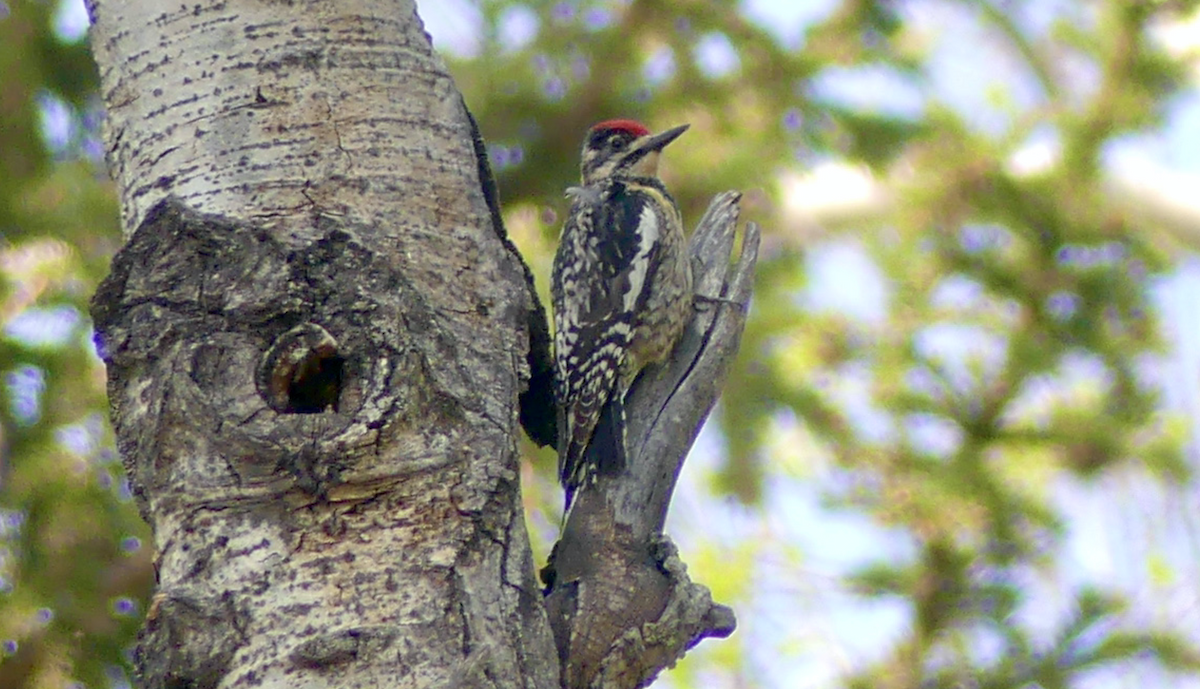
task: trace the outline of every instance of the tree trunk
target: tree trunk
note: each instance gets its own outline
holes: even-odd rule
[[[557,687],[558,661],[537,584],[520,506],[517,464],[518,395],[528,376],[530,294],[520,258],[492,223],[472,146],[471,123],[444,65],[433,53],[412,2],[369,0],[288,3],[247,0],[165,5],[155,0],[92,1],[93,47],[102,77],[110,167],[118,182],[127,242],[93,303],[118,442],[144,515],[154,529],[158,586],[140,641],[137,666],[144,687],[252,686]]]
[[[698,284],[712,305],[697,315],[670,363],[646,375],[630,395],[632,471],[582,494],[548,572],[547,599],[536,585],[518,490],[518,423],[543,444],[553,439],[547,327],[527,268],[504,233],[490,172],[473,122],[409,1],[321,0],[305,3],[216,0],[162,11],[156,0],[92,1],[92,42],[102,78],[109,162],[119,186],[127,241],[92,303],[100,350],[107,364],[113,423],[128,476],[155,537],[158,586],[139,642],[136,667],[141,686],[198,689],[241,686],[552,687],[628,689],[648,683],[700,639],[733,631],[732,611],[713,603],[707,589],[693,583],[660,529],[681,462],[716,397],[744,325],[758,234],[750,227],[739,262],[729,267],[739,194],[718,196],[692,241]]]

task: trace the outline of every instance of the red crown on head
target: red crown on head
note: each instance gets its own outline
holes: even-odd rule
[[[602,121],[596,124],[590,130],[595,131],[610,129],[627,132],[639,137],[649,135],[651,132],[646,126],[635,120],[629,119],[614,119]]]

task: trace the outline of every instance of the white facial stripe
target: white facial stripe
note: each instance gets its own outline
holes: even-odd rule
[[[624,295],[623,307],[626,312],[632,312],[644,288],[649,266],[649,255],[653,247],[659,240],[660,231],[658,218],[649,204],[643,207],[639,222],[639,236],[641,240],[636,254],[632,262],[629,275],[630,283],[629,291]]]

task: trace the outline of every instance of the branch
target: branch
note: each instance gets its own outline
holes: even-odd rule
[[[668,363],[644,373],[627,397],[629,468],[620,476],[599,478],[598,483],[580,490],[546,572],[549,588],[546,603],[563,667],[564,687],[625,689],[646,685],[703,638],[729,636],[736,624],[731,608],[714,603],[707,588],[690,581],[673,545],[661,534],[666,513],[681,465],[715,402],[739,344],[752,289],[752,278],[760,234],[753,222],[747,225],[741,253],[735,265],[729,263],[739,211],[740,193],[725,192],[714,199],[691,239],[697,312]]]

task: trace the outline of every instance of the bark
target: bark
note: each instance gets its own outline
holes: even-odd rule
[[[707,589],[690,581],[674,547],[662,531],[673,488],[687,453],[717,398],[739,344],[750,299],[759,238],[758,227],[749,224],[737,263],[730,265],[740,194],[728,192],[715,198],[690,240],[699,310],[667,364],[645,372],[632,389],[626,403],[628,419],[628,470],[617,477],[601,477],[596,484],[581,487],[543,577],[548,583],[547,602],[566,686],[612,689],[645,686],[703,638],[729,636],[736,624],[732,610],[713,602]]]
[[[93,303],[118,442],[143,513],[154,529],[158,586],[142,635],[137,663],[140,685],[155,687],[271,686],[552,687],[559,683],[552,638],[536,586],[519,497],[516,443],[519,393],[528,378],[530,296],[521,261],[491,221],[463,103],[409,2],[211,2],[167,6],[153,0],[92,2],[93,48],[101,70],[110,165],[118,184],[128,241]]]
[[[490,172],[470,116],[409,2],[376,0],[214,0],[166,9],[154,0],[92,1],[93,49],[101,71],[110,167],[118,183],[127,241],[92,303],[100,352],[107,363],[114,430],[141,511],[154,530],[158,584],[136,654],[137,683],[147,687],[329,686],[494,687],[633,686],[644,684],[702,637],[732,632],[733,614],[689,581],[660,528],[679,465],[716,396],[741,331],[757,234],[749,233],[739,265],[726,277],[737,195],[718,198],[696,244],[700,290],[741,303],[702,309],[675,361],[639,384],[631,402],[637,471],[580,496],[591,507],[572,516],[560,553],[559,581],[574,597],[552,594],[547,605],[536,585],[518,490],[517,424],[542,441],[553,437],[546,326],[525,265],[504,233]],[[626,579],[610,589],[594,586],[596,559],[611,558]],[[564,623],[565,602],[596,617],[597,635]]]

